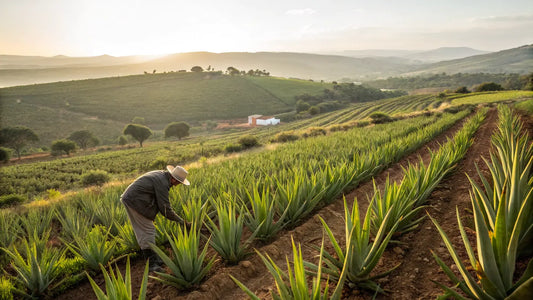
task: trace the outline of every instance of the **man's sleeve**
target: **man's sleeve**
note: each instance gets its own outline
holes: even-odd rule
[[[183,222],[182,218],[178,216],[172,208],[169,201],[169,194],[168,190],[164,187],[157,185],[155,188],[156,205],[157,205],[159,210],[163,216],[173,221],[176,221]]]

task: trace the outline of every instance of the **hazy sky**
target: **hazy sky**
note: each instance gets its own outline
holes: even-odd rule
[[[533,0],[447,0],[443,1],[425,0],[332,0],[328,1],[296,0],[145,0],[0,0],[0,54],[92,56],[106,54],[118,56],[138,54],[161,54],[196,51],[226,52],[233,51],[278,51],[315,52],[372,49],[432,49],[445,46],[465,46],[483,50],[496,51],[533,43]]]

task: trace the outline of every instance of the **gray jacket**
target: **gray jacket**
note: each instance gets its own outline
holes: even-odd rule
[[[126,205],[145,217],[151,220],[154,220],[158,212],[167,218],[174,221],[183,221],[175,212],[170,205],[169,198],[169,191],[171,187],[170,178],[171,174],[167,171],[151,171],[137,178],[133,183],[129,185],[121,196],[121,201]]]

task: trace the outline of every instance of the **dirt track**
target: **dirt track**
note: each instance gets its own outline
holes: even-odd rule
[[[439,236],[430,221],[426,219],[417,230],[400,238],[406,244],[399,246],[391,246],[386,252],[382,262],[378,267],[383,269],[401,262],[400,268],[379,282],[383,288],[391,291],[390,295],[381,297],[379,299],[433,299],[442,292],[429,279],[446,282],[446,277],[440,270],[431,256],[429,249],[433,249],[443,257],[447,255]],[[497,111],[493,108],[488,114],[486,119],[474,137],[474,143],[457,167],[430,196],[428,212],[437,219],[444,229],[457,241],[458,234],[455,213],[455,206],[459,206],[461,215],[467,219],[471,216],[464,210],[470,206],[468,192],[470,186],[464,174],[475,175],[475,163],[482,167],[481,155],[487,157],[490,149],[490,137],[496,125]],[[181,292],[172,287],[164,286],[150,279],[147,299],[246,299],[247,297],[233,282],[227,274],[232,274],[260,297],[270,299],[269,291],[275,287],[272,277],[256,254],[236,266],[228,267],[218,265],[212,275],[196,290],[189,292]],[[266,253],[280,266],[286,266],[285,257],[292,257],[291,235],[295,242],[303,245],[304,259],[315,262],[318,253],[306,245],[313,244],[319,246],[322,239],[322,225],[318,219],[319,215],[326,220],[336,237],[344,236],[343,201],[336,201],[330,205],[319,210],[315,215],[293,230],[283,232],[271,243],[265,246],[258,244],[253,245],[262,253]],[[406,166],[409,162],[416,163],[420,156],[426,162],[429,158],[428,148],[435,150],[458,130],[462,125],[461,121],[444,133],[375,177],[377,187],[382,187],[387,177],[395,181],[400,180],[403,174],[401,166]],[[361,214],[365,214],[368,204],[366,200],[373,192],[373,181],[367,181],[345,196],[351,208],[354,197],[358,199]],[[74,289],[67,292],[56,299],[96,299],[89,284],[85,282]],[[143,269],[143,261],[133,261],[132,272],[134,293],[138,292]],[[373,294],[345,289],[344,299],[371,299]],[[99,275],[97,282],[102,283],[103,279]],[[468,219],[464,224],[468,227]]]

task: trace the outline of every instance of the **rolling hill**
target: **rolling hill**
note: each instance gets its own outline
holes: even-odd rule
[[[0,89],[2,99],[1,126],[23,125],[32,128],[41,138],[40,144],[46,145],[55,139],[65,138],[76,130],[88,129],[96,133],[106,143],[114,142],[126,124],[136,117],[144,117],[147,126],[155,130],[162,130],[169,122],[186,121],[197,127],[201,121],[240,118],[244,123],[247,116],[253,114],[273,114],[294,110],[295,96],[303,94],[318,94],[332,85],[325,83],[268,77],[232,76],[215,73],[188,73],[179,73],[153,74],[63,82],[26,86],[13,87]]]
[[[216,70],[224,71],[231,66],[241,70],[257,69],[269,71],[272,76],[332,81],[336,80],[359,81],[396,76],[409,76],[424,73],[471,73],[475,72],[496,73],[527,73],[533,69],[533,46],[529,45],[522,47],[486,54],[478,50],[463,47],[443,48],[422,52],[401,51],[397,53],[400,57],[382,56],[387,53],[396,53],[392,50],[388,51],[373,50],[359,53],[367,55],[378,53],[372,57],[350,57],[356,53],[348,50],[340,55],[330,55],[303,53],[275,52],[259,52],[255,53],[241,52],[220,53],[196,52],[173,54],[158,58],[143,56],[118,57],[106,56],[74,58],[60,56],[49,58],[0,55],[0,87],[94,78],[125,76],[134,74],[171,72],[181,70],[189,70],[194,66],[202,66],[205,70],[209,66]],[[443,60],[447,61],[428,64],[427,61]]]
[[[477,55],[465,58],[439,62],[421,67],[412,72],[407,72],[402,75],[406,76],[415,75],[426,73],[447,73],[451,74],[460,73],[514,73],[525,74],[533,71],[533,44],[520,47],[481,55]]]

